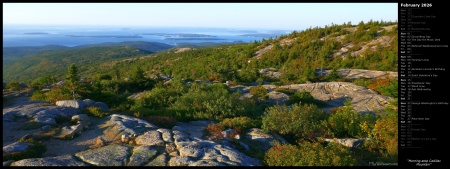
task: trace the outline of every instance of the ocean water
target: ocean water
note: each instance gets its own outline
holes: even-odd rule
[[[264,38],[269,39],[270,37],[274,38],[283,34],[289,34],[291,30],[268,30],[246,29],[222,28],[204,28],[182,27],[131,27],[103,26],[75,26],[35,25],[3,25],[3,47],[26,46],[60,45],[71,47],[86,44],[91,44],[107,42],[141,41],[165,43],[176,46],[181,43],[192,43],[213,42],[217,43],[224,42],[242,42],[247,43],[256,41],[260,41]]]

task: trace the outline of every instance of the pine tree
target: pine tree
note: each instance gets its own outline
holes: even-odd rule
[[[68,72],[65,79],[66,79],[66,84],[70,91],[72,91],[74,101],[75,99],[76,101],[76,91],[77,91],[79,87],[79,83],[80,79],[78,75],[78,71],[76,66],[73,64],[71,64],[68,68]]]

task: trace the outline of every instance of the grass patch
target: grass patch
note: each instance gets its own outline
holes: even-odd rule
[[[102,118],[106,116],[110,115],[110,113],[101,109],[97,107],[88,107],[79,114],[87,114],[88,116],[92,116],[100,118]]]

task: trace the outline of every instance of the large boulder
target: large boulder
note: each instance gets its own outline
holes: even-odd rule
[[[84,102],[80,100],[60,100],[62,101],[57,101],[56,104],[57,106],[70,107],[76,108],[80,110],[83,110],[85,107]]]

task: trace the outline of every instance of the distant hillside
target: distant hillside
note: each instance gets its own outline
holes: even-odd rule
[[[3,65],[4,65],[14,60],[16,60],[24,57],[31,54],[42,51],[51,50],[58,50],[69,49],[70,47],[63,46],[57,45],[47,45],[45,46],[30,46],[10,47],[3,47]]]
[[[145,51],[153,53],[168,49],[175,47],[174,46],[162,43],[154,42],[134,41],[128,41],[126,42],[109,42],[94,44],[81,45],[73,47],[74,48],[83,48],[94,47],[98,47],[119,46],[128,46]]]
[[[152,53],[172,48],[174,46],[162,43],[155,42],[133,41],[129,41],[127,42],[110,42],[95,44],[80,45],[78,46],[70,47],[58,45],[34,46],[30,46],[8,47],[3,47],[3,65],[10,63],[10,62],[27,56],[41,51],[53,50],[76,49],[95,47],[99,47],[122,46],[128,46],[145,51]]]
[[[56,50],[43,51],[29,55],[21,59],[13,61],[3,67],[3,80],[7,82],[12,81],[17,81],[27,83],[38,77],[46,75],[51,75],[56,77],[59,79],[63,79],[64,74],[67,72],[67,68],[70,64],[74,63],[80,70],[82,72],[104,62],[110,61],[115,59],[126,58],[137,56],[143,56],[151,53],[150,52],[127,46],[116,46],[112,47],[93,47],[76,49]],[[90,71],[90,73],[94,73],[96,71]]]

